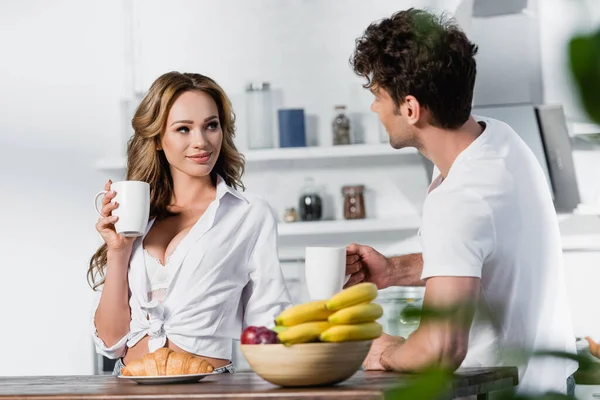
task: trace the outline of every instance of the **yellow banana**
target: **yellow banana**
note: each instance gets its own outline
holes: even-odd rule
[[[278,334],[278,338],[282,344],[287,345],[302,343],[313,342],[318,341],[321,334],[330,327],[329,323],[325,321],[321,321],[317,322],[308,322],[292,326],[288,328],[284,331]]]
[[[335,325],[324,331],[320,336],[320,340],[326,342],[339,342],[354,341],[369,340],[377,338],[382,335],[382,326],[376,322],[371,322],[367,323],[350,325]]]
[[[272,330],[276,332],[276,333],[280,333],[286,330],[287,328],[288,330],[288,327],[276,325]]]
[[[331,311],[335,311],[358,304],[374,300],[377,296],[377,287],[372,283],[363,283],[347,288],[331,297],[326,303],[326,308]]]
[[[311,321],[326,321],[329,316],[333,313],[325,308],[326,300],[319,300],[305,303],[294,306],[287,309],[282,312],[276,317],[275,322],[277,325],[288,326],[292,326]]]
[[[329,316],[328,321],[331,325],[360,324],[359,323],[373,322],[383,315],[383,309],[379,304],[373,303],[363,303],[357,305],[345,308],[335,312]]]

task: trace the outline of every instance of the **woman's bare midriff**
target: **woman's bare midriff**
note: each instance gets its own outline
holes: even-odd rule
[[[123,362],[126,366],[130,362],[141,358],[148,353],[148,346],[149,336],[146,336],[135,345],[127,350],[126,354],[123,358]],[[229,364],[230,360],[207,357],[200,355],[197,356],[201,357],[211,364],[215,368],[219,368]],[[179,348],[174,344],[168,340],[167,341],[165,346],[177,352],[186,353],[187,352]]]

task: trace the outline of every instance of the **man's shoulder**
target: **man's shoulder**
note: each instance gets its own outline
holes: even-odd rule
[[[463,187],[456,185],[449,185],[445,186],[445,183],[428,195],[423,206],[423,224],[432,224],[434,225],[442,223],[455,224],[460,224],[478,219],[488,219],[491,214],[491,208],[485,196],[475,187]]]
[[[511,136],[517,133],[515,131],[508,123],[494,118],[483,116],[475,115],[474,113],[473,118],[479,123],[485,125],[485,129],[490,131],[491,133]],[[495,137],[495,135],[490,135]]]
[[[476,120],[486,126],[484,133],[485,135],[483,143],[478,149],[477,154],[469,161],[478,162],[483,162],[493,160],[505,160],[510,159],[511,165],[515,163],[519,164],[519,168],[530,165],[537,162],[533,153],[529,146],[512,126],[502,121],[486,117],[479,117],[475,116]]]
[[[453,166],[448,176],[434,189],[428,194],[425,201],[438,207],[447,204],[453,206],[465,205],[483,202],[492,194],[496,195],[511,190],[514,180],[504,160],[498,157],[476,154],[467,160]]]

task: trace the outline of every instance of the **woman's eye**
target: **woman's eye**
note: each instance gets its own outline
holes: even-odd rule
[[[218,129],[219,125],[219,122],[215,121],[208,123],[207,128],[210,130],[214,130]]]
[[[177,131],[181,133],[189,133],[189,128],[185,126],[180,126],[182,127],[177,128]]]

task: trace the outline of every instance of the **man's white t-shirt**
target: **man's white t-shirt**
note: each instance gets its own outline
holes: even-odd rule
[[[446,178],[435,179],[425,200],[420,234],[424,261],[422,279],[439,276],[477,277],[481,279],[479,303],[470,332],[468,351],[462,367],[512,366],[526,362],[519,369],[520,380],[519,391],[533,393],[552,391],[566,392],[566,380],[577,368],[575,363],[564,359],[529,357],[532,351],[551,350],[575,353],[575,343],[565,286],[560,233],[550,190],[542,169],[531,150],[507,124],[490,118],[475,117],[485,128],[484,132],[456,158]],[[515,356],[514,349],[523,349],[525,353]]]

